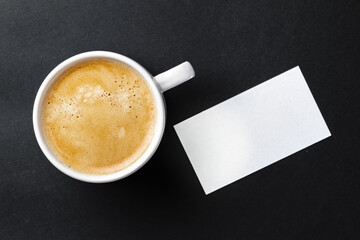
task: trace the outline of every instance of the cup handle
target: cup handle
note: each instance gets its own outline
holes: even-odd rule
[[[185,62],[180,64],[154,77],[159,87],[161,92],[164,92],[183,83],[192,78],[195,76],[195,72],[191,64],[187,61]]]

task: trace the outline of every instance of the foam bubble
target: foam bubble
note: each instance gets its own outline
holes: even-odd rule
[[[120,139],[124,137],[126,133],[125,128],[123,127],[121,127],[118,134],[118,138],[120,138]]]

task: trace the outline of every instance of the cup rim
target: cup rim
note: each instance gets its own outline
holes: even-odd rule
[[[153,76],[143,67],[135,61],[123,55],[117,53],[105,51],[91,51],[78,54],[67,59],[55,67],[46,77],[42,83],[36,95],[33,108],[33,126],[37,142],[47,159],[59,170],[65,174],[75,179],[86,182],[95,183],[103,183],[116,181],[126,177],[134,173],[147,163],[155,152],[161,141],[165,127],[165,120],[166,114],[165,103],[161,92]],[[114,173],[102,175],[87,174],[75,170],[69,167],[61,161],[59,157],[52,151],[50,146],[47,143],[46,137],[43,132],[41,116],[43,103],[47,93],[50,88],[60,75],[73,66],[82,62],[85,62],[94,59],[108,59],[125,64],[133,69],[141,75],[149,87],[153,95],[157,112],[154,134],[149,146],[141,156],[134,163],[123,169]]]

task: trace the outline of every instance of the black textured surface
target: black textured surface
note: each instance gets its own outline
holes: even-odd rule
[[[0,208],[0,239],[359,239],[359,164],[360,74],[360,2],[356,0],[322,1],[165,1],[36,1],[0,0]],[[45,76],[60,62],[73,55],[90,50],[106,50],[121,53],[138,61],[155,75],[187,59],[196,69],[196,78],[165,93],[168,109],[167,128],[162,142],[157,152],[147,165],[131,177],[114,183],[97,185],[76,181],[62,174],[47,161],[37,144],[32,129],[32,106],[37,91]],[[174,131],[172,125],[256,85],[297,65],[301,68],[333,136],[265,169],[206,196]]]

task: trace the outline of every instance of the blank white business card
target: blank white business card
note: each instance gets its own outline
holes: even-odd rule
[[[210,193],[290,155],[332,135],[331,134],[321,114],[299,67],[294,68],[217,105],[190,118],[174,126],[176,131],[206,194]]]

